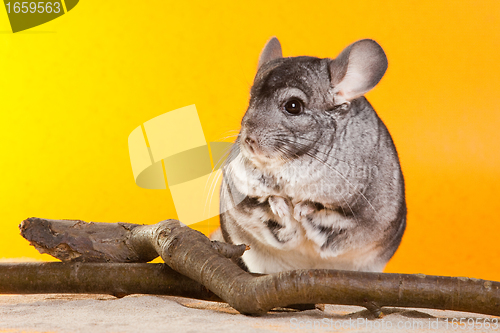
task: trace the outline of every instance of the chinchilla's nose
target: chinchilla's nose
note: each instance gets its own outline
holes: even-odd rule
[[[255,136],[251,134],[247,134],[244,140],[244,141],[251,152],[254,153],[257,149],[257,140]]]
[[[248,136],[245,138],[245,142],[249,145],[251,146],[256,144],[256,140],[251,136]]]

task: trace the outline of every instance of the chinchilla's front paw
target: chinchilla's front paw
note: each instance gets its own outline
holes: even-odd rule
[[[272,196],[268,198],[268,201],[271,209],[274,214],[279,216],[281,218],[292,215],[291,214],[291,207],[288,202],[288,200],[282,197],[276,196]]]
[[[306,201],[305,201],[297,203],[294,207],[294,215],[295,220],[299,221],[315,211],[316,207],[315,206],[312,202]]]

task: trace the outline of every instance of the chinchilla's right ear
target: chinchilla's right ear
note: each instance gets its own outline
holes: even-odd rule
[[[278,58],[282,58],[282,50],[281,45],[279,41],[276,37],[272,37],[267,43],[262,52],[259,59],[258,68],[259,68],[266,63],[270,61]]]
[[[388,63],[385,53],[378,43],[370,39],[363,39],[352,44],[342,51],[340,55],[330,63],[330,69],[332,80],[335,103],[340,104],[350,101],[361,96],[373,88],[382,78],[387,68]]]

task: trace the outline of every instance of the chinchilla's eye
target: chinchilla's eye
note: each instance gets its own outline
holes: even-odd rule
[[[284,104],[284,109],[287,113],[292,115],[296,115],[300,114],[303,110],[303,104],[301,100],[297,98],[293,98],[289,100]]]

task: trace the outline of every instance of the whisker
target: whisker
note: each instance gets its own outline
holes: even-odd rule
[[[344,193],[340,193],[344,202],[348,207],[357,223],[359,223],[359,222],[352,208],[349,204],[349,202],[348,202],[343,194]],[[323,164],[331,169],[336,171],[340,174],[337,170],[330,166],[325,162],[319,161]],[[341,207],[345,215],[345,210],[344,212],[342,205]],[[317,158],[318,162],[319,160]],[[354,189],[356,190],[355,187]],[[313,158],[315,158],[314,156]]]
[[[222,170],[215,180],[211,175],[207,180],[204,189],[205,193],[207,190],[207,186],[210,181],[210,187],[208,188],[208,192],[209,194],[206,199],[205,204],[204,210],[204,214],[206,213],[207,205],[207,203],[209,208],[211,205],[213,196],[215,192],[216,186],[217,183],[220,177],[220,174],[222,174]],[[222,156],[221,157],[217,162],[218,163],[214,163],[214,166],[212,170],[212,176],[218,165],[222,166],[228,158],[232,151],[232,145],[231,145],[224,151]]]
[[[222,171],[220,171],[217,176],[215,180],[212,183],[209,191],[210,191],[209,195],[207,199],[208,202],[208,198],[210,199],[208,204],[209,210],[212,204],[213,195],[215,194],[216,186],[222,174]],[[206,203],[205,202],[204,214],[205,214],[207,207]]]
[[[347,164],[351,166],[353,166],[353,165],[347,162],[329,154],[322,151],[315,147],[308,146],[302,143],[298,142],[291,141],[289,138],[281,138],[279,136],[277,141],[281,141],[281,143],[286,143],[292,146],[296,146],[296,148],[305,148],[312,149],[317,153],[324,155],[326,157],[336,159],[336,160]],[[298,138],[311,141],[310,142],[324,146],[325,147],[330,147],[330,146],[323,143],[320,143],[308,138],[298,137]]]
[[[235,134],[222,137],[217,138],[215,141],[221,141],[232,138],[237,138],[239,135],[239,133]]]
[[[232,146],[228,146],[228,148],[224,150],[223,154],[222,155],[216,163],[214,162],[214,167],[212,171],[214,171],[216,170],[218,166],[222,166],[228,158],[231,153],[231,149],[234,147],[231,145]]]
[[[352,208],[349,204],[344,195],[341,192],[342,199],[346,205],[347,205],[353,216],[356,222],[359,223],[359,222]],[[325,163],[325,162],[318,159],[314,156],[307,155],[309,156],[321,163],[327,166],[327,167],[331,167]],[[345,215],[345,210],[344,212],[342,205],[341,207]],[[339,172],[336,170],[335,170],[335,171]],[[285,149],[286,151],[286,148]]]
[[[330,165],[318,159],[315,156],[311,155],[307,155],[315,159],[319,162],[324,164],[327,167],[333,171],[335,171],[340,177],[346,181],[348,185],[352,186],[352,187],[368,204],[375,213],[378,212],[376,210],[371,203],[361,191],[356,189],[356,187],[341,173]],[[374,216],[375,220],[377,220],[376,215],[376,213]]]
[[[306,152],[306,155],[312,158],[336,173],[358,194],[367,202],[370,207],[375,213],[377,212],[371,203],[362,192],[355,187],[341,172],[332,166],[325,160],[321,159],[309,152]],[[298,144],[300,145],[301,143],[292,142],[288,139],[282,139],[276,141],[291,145]],[[288,147],[282,147],[289,153],[298,157],[296,153],[293,153]],[[343,195],[342,194],[343,199],[348,206],[352,213],[354,217],[355,216],[352,209]],[[331,158],[331,156],[324,154],[326,158]],[[324,153],[320,151],[316,152]],[[376,220],[376,215],[374,217]],[[357,221],[356,217],[355,218]]]

